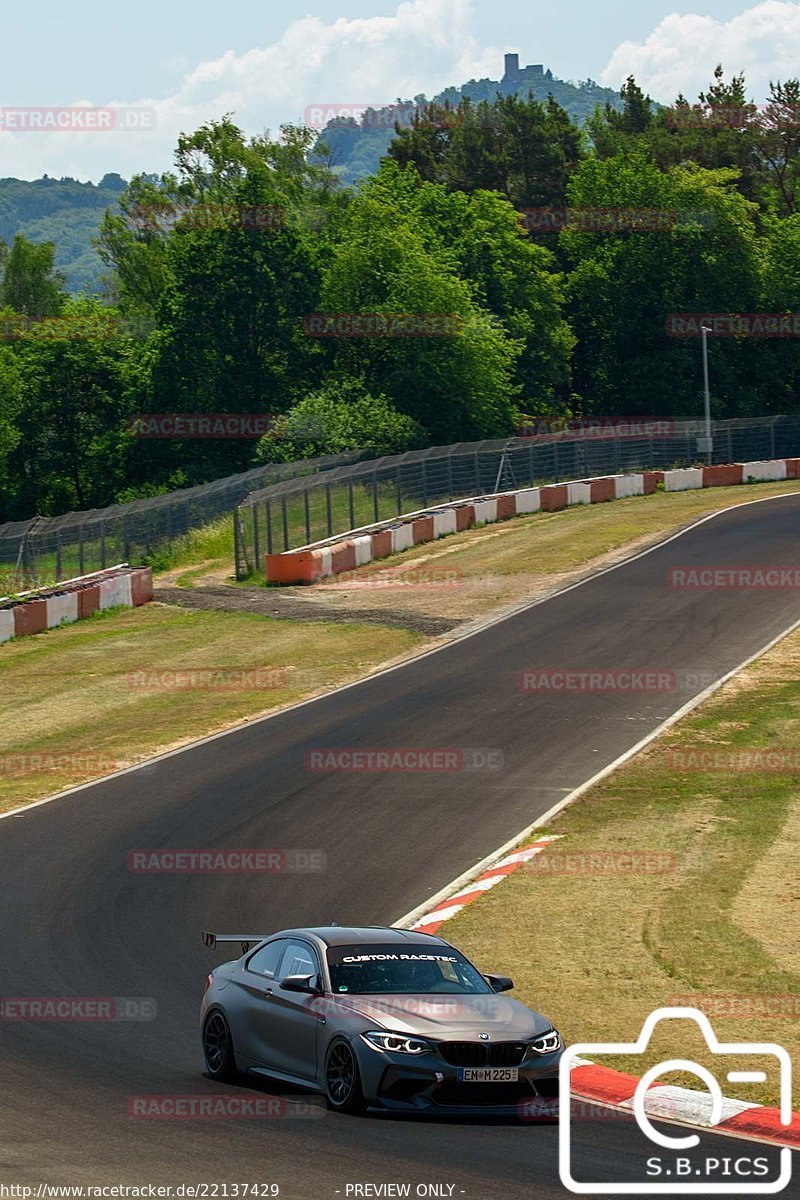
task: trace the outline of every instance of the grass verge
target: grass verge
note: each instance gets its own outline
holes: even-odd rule
[[[559,815],[546,830],[564,838],[446,925],[445,934],[487,969],[508,971],[516,980],[518,997],[549,1014],[569,1041],[634,1041],[648,1013],[676,1001],[705,1010],[720,1040],[777,1042],[787,1048],[795,1064],[795,1096],[800,1062],[800,890],[797,867],[800,840],[800,634],[794,632],[646,750]],[[643,1059],[607,1060],[609,1065],[637,1074],[665,1058],[684,1057],[705,1064],[720,1079],[720,1065],[693,1033],[686,1037],[682,1022],[664,1026]],[[723,1093],[762,1103],[778,1103],[775,1064],[769,1064],[767,1086],[723,1084]],[[662,1080],[706,1090],[694,1076],[666,1076]],[[746,1070],[748,1061],[738,1058],[731,1066]],[[767,755],[787,751],[788,761]]]
[[[0,812],[141,760],[167,749],[367,674],[384,662],[411,652],[422,639],[410,631],[372,626],[295,622],[248,614],[232,614],[151,605],[133,610],[110,611],[86,621],[8,643],[0,650]],[[173,671],[182,671],[181,686],[173,686]]]

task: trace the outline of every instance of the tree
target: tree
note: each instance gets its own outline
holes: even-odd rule
[[[60,312],[66,299],[64,288],[64,277],[54,269],[55,246],[52,242],[36,243],[30,242],[22,235],[16,235],[11,248],[3,257],[2,304],[20,314],[34,318],[42,318],[54,316]]]
[[[563,108],[552,97],[542,104],[534,98],[511,95],[473,104],[464,98],[457,110],[445,105],[429,104],[407,129],[397,129],[397,137],[389,147],[389,156],[403,168],[413,164],[424,181],[442,183],[450,189],[471,193],[479,189],[502,192],[516,208],[563,203],[567,181],[582,155],[580,131]]]
[[[18,359],[9,348],[0,345],[0,501],[4,510],[9,503],[15,490],[15,480],[8,468],[8,460],[20,442],[19,415],[22,398],[22,375]],[[4,314],[0,309],[0,322],[3,322]]]
[[[109,310],[93,300],[67,301],[62,316],[74,320],[77,332],[79,319],[100,319],[97,336],[69,336],[69,327],[62,333],[42,325],[20,335],[13,350],[21,376],[17,422],[19,438],[7,461],[15,495],[9,506],[13,516],[27,516],[37,512],[45,515],[107,504],[123,481],[126,448],[129,441],[124,431],[128,413],[123,382],[125,355],[136,352],[132,339],[116,334],[108,321]]]
[[[628,415],[694,416],[701,401],[697,339],[667,336],[669,314],[757,312],[762,291],[759,249],[753,219],[756,208],[736,193],[734,172],[678,168],[663,173],[641,153],[584,163],[570,187],[570,203],[579,209],[650,208],[667,216],[660,229],[605,233],[568,230],[561,235],[561,248],[569,265],[568,308],[576,338],[575,387],[585,412]],[[751,339],[714,340],[714,398],[718,416],[746,415],[763,404],[765,390],[759,375],[763,348]]]
[[[409,319],[396,325],[411,332],[407,335],[340,337],[333,338],[334,367],[345,374],[363,379],[370,392],[385,394],[395,408],[416,420],[434,442],[506,435],[512,431],[516,414],[513,370],[521,347],[478,301],[470,283],[459,276],[455,259],[441,244],[429,222],[402,207],[403,188],[418,186],[418,177],[403,180],[404,172],[387,163],[376,180],[364,186],[349,208],[340,239],[333,250],[330,266],[324,271],[320,307],[322,312],[344,314],[399,314]]]
[[[754,141],[754,151],[759,167],[760,198],[764,207],[785,216],[798,212],[798,185],[800,181],[800,80],[795,78],[782,83],[771,83],[769,99],[762,112],[755,118],[758,134]]]
[[[549,411],[560,406],[568,398],[570,361],[573,339],[563,313],[563,281],[551,252],[526,235],[514,206],[496,192],[480,191],[469,194],[448,191],[442,186],[422,182],[413,170],[399,172],[387,162],[373,184],[374,194],[382,193],[386,203],[415,226],[431,246],[454,262],[459,276],[470,283],[474,297],[518,346],[514,391],[526,411]]]

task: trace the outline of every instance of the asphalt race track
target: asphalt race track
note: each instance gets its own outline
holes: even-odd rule
[[[0,1184],[82,1184],[277,1183],[282,1197],[346,1197],[349,1183],[445,1184],[470,1200],[565,1196],[557,1171],[557,1127],[470,1121],[406,1121],[332,1115],[264,1120],[182,1121],[130,1119],[128,1098],[144,1095],[270,1094],[266,1081],[226,1090],[203,1078],[197,1015],[204,977],[213,959],[200,943],[200,930],[259,932],[305,923],[391,923],[512,836],[635,743],[707,684],[751,655],[800,617],[800,595],[794,590],[673,590],[666,585],[669,567],[790,566],[797,561],[800,495],[735,508],[611,572],[394,671],[0,822],[0,873],[4,894],[0,925],[0,996],[151,996],[159,1009],[155,1021],[108,1023],[0,1022]],[[322,873],[269,875],[135,875],[127,869],[131,849],[156,848],[298,848],[324,851],[328,869]],[[415,774],[315,773],[304,769],[305,751],[326,747],[480,748],[503,752],[503,770]],[[675,687],[657,692],[522,693],[518,676],[524,668],[647,669],[675,673]],[[620,1121],[585,1121],[576,1136],[576,1166],[588,1178],[633,1178],[638,1130]],[[704,1139],[710,1156],[740,1156],[748,1145],[713,1135]]]

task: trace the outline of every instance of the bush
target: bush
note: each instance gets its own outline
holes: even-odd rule
[[[383,394],[372,396],[359,380],[328,381],[320,390],[307,396],[276,422],[274,429],[259,442],[255,456],[256,463],[290,461],[355,450],[365,450],[373,457],[396,454],[425,444],[424,432],[412,418],[397,411]]]

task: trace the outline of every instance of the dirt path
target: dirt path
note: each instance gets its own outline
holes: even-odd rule
[[[249,612],[282,619],[382,625],[386,627],[405,628],[429,636],[437,636],[447,633],[464,622],[460,620],[382,608],[376,609],[363,608],[346,610],[326,603],[298,599],[274,589],[257,588],[240,588],[228,586],[185,588],[158,585],[154,591],[154,599],[163,603],[196,609],[215,609],[227,612]]]

